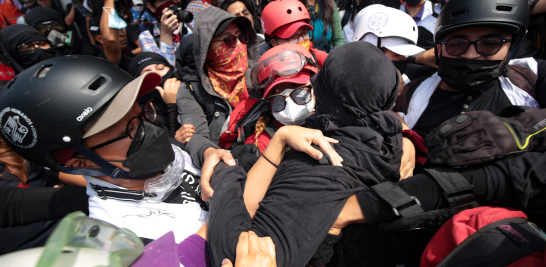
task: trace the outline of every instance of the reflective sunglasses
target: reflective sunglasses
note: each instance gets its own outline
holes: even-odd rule
[[[37,47],[41,48],[42,49],[47,49],[51,47],[49,42],[47,41],[37,41],[33,42],[30,42],[19,45],[17,48],[20,51],[28,51],[33,50]]]
[[[298,105],[304,105],[310,102],[312,98],[311,93],[312,85],[306,85],[301,87],[297,88],[289,94],[285,95],[280,94],[267,97],[266,100],[270,108],[271,112],[275,113],[280,112],[284,110],[286,106],[286,98],[289,97]]]
[[[213,41],[213,42],[217,42],[221,41],[225,42],[226,45],[231,48],[235,48],[237,43],[237,38],[241,43],[246,45],[248,42],[248,38],[246,34],[242,33],[240,33],[240,34],[236,36],[234,35],[229,35],[226,37],[220,40]]]
[[[465,53],[471,45],[474,45],[475,49],[477,53],[483,56],[490,56],[496,54],[501,48],[504,44],[512,42],[512,39],[506,39],[498,37],[487,37],[474,41],[470,41],[466,39],[456,39],[446,40],[439,43],[446,45],[445,46],[446,50],[449,55],[454,56],[459,56]]]

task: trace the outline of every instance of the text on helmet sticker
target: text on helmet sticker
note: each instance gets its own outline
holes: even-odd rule
[[[33,125],[33,123],[24,113],[17,109],[9,107],[7,107],[0,112],[0,126],[2,129],[3,135],[7,141],[19,147],[24,148],[31,148],[36,144],[37,140],[37,132]]]
[[[81,121],[91,112],[92,112],[93,109],[90,107],[89,107],[85,109],[84,110],[81,115],[77,117],[77,121]]]
[[[384,13],[382,11],[371,16],[368,22],[368,26],[370,30],[375,31],[379,30],[385,27],[388,21],[388,16]]]

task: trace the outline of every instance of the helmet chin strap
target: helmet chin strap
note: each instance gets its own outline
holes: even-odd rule
[[[101,168],[75,168],[60,166],[56,166],[60,171],[65,173],[74,175],[95,176],[108,176],[113,179],[117,179],[121,178],[138,180],[139,179],[144,179],[152,177],[158,174],[147,175],[138,177],[133,177],[129,175],[129,173],[120,168],[113,165],[80,143],[73,149],[99,166]]]

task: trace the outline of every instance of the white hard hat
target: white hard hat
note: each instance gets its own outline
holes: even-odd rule
[[[419,56],[426,51],[416,45],[418,38],[418,31],[417,26],[412,17],[400,10],[388,7],[379,4],[375,4],[367,7],[360,11],[356,16],[354,22],[355,27],[354,32],[353,41],[367,41],[379,47],[384,47],[398,54],[406,56]]]

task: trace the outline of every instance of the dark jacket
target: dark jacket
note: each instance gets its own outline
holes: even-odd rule
[[[214,90],[207,73],[205,69],[205,64],[207,52],[215,31],[221,22],[234,16],[220,9],[211,7],[204,10],[198,14],[195,20],[193,39],[193,53],[197,72],[181,77],[183,81],[177,95],[177,105],[181,124],[192,124],[195,128],[195,132],[188,145],[188,151],[198,166],[200,166],[202,153],[207,147],[216,146],[219,141],[221,129],[232,110],[230,104]],[[249,95],[253,97],[250,73],[255,64],[259,60],[258,39],[254,29],[251,27],[246,30],[249,38],[247,46],[248,54],[248,68],[246,72],[247,79],[246,79]],[[190,48],[181,44],[181,48],[183,47]],[[183,50],[181,54],[185,54]],[[195,143],[199,140],[198,144]]]

